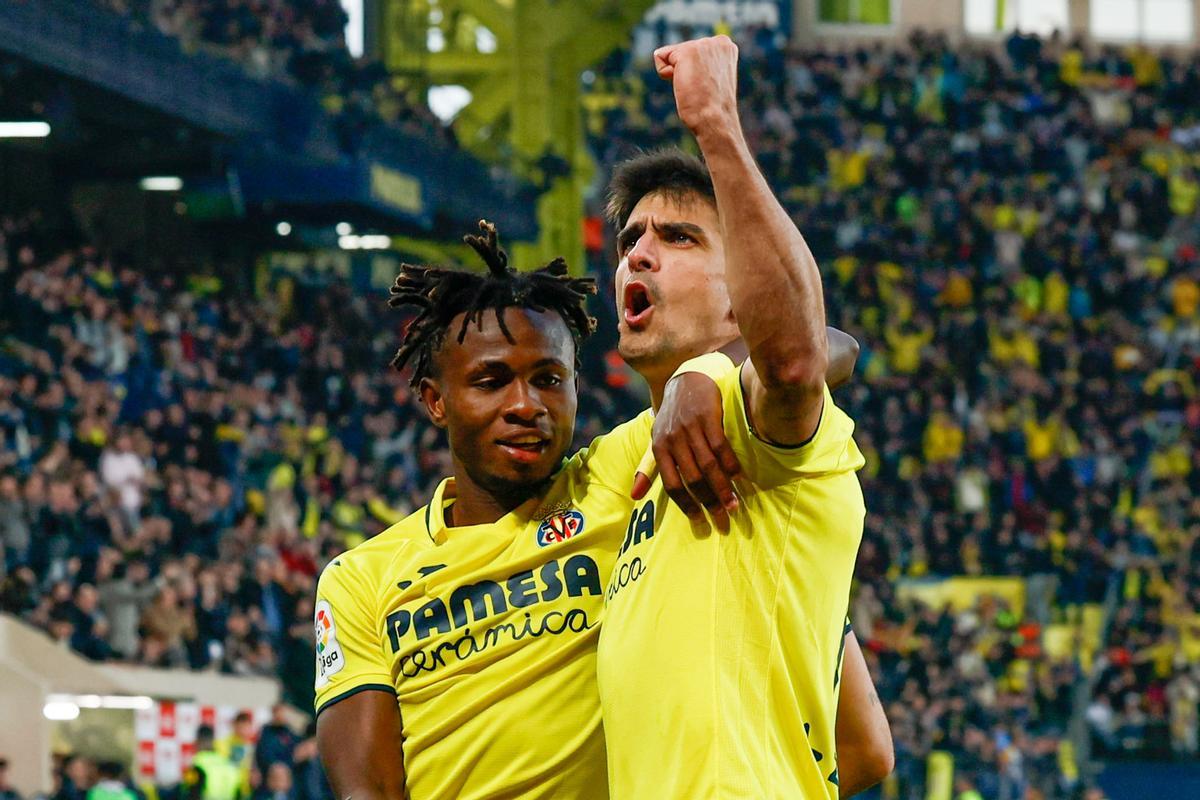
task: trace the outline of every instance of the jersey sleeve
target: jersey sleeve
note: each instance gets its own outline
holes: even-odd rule
[[[634,473],[643,455],[650,446],[653,417],[651,410],[647,409],[633,419],[618,426],[608,433],[597,437],[579,456],[588,479],[620,493],[627,494],[632,486]]]
[[[315,706],[318,714],[331,705],[356,693],[368,690],[395,691],[382,641],[383,627],[378,615],[377,590],[353,560],[344,555],[325,567],[318,584],[314,623],[316,659]]]
[[[803,445],[789,446],[773,444],[763,440],[754,430],[748,415],[747,399],[742,384],[743,367],[729,372],[716,380],[722,392],[725,433],[748,478],[763,489],[781,485],[795,479],[819,475],[854,471],[861,468],[865,462],[853,439],[854,423],[834,402],[828,386],[824,387],[822,411],[816,431],[811,439]]]

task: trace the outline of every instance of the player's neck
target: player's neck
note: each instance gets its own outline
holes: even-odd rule
[[[510,488],[500,492],[486,489],[468,478],[457,477],[455,481],[455,499],[453,505],[444,512],[447,527],[462,527],[474,525],[494,523],[533,497],[540,495],[546,484],[545,482]]]
[[[643,373],[643,378],[647,381],[651,393],[652,407],[656,412],[661,405],[664,396],[666,384],[677,368],[695,355],[689,355],[673,363],[669,370],[664,370],[661,374],[653,376]],[[740,364],[748,357],[748,349],[743,339],[740,336],[715,349],[716,352],[722,352],[731,358],[735,363]]]

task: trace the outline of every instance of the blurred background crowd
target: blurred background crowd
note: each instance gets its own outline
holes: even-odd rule
[[[334,120],[340,146],[347,152],[356,151],[369,132],[381,128],[393,134],[453,143],[454,131],[433,114],[417,83],[390,75],[379,60],[352,54],[344,37],[348,14],[337,0],[95,0],[99,5],[129,18],[131,24],[178,40],[185,53],[202,52],[237,62],[252,76],[262,79],[281,79],[313,91]]]
[[[868,466],[860,473],[869,511],[850,614],[891,721],[898,759],[889,797],[924,797],[930,755],[953,753],[961,797],[1076,797],[1088,792],[1071,730],[1079,725],[1094,758],[1197,758],[1200,692],[1200,297],[1199,59],[1026,36],[953,47],[937,35],[857,48],[799,49],[754,31],[740,38],[743,127],[761,166],[824,268],[830,323],[856,336],[862,349],[855,378],[837,397],[854,420]],[[88,659],[279,677],[288,704],[312,708],[312,592],[323,564],[419,507],[451,466],[442,435],[426,423],[405,378],[386,368],[404,323],[375,295],[317,269],[259,284],[141,269],[87,234],[50,231],[37,211],[0,217],[0,610],[20,616]],[[335,0],[104,0],[104,4],[187,44],[314,88],[345,125],[347,144],[370,124],[453,141],[432,113],[374,63],[350,56],[342,36],[343,11]],[[620,52],[585,77],[585,124],[602,173],[641,148],[686,141],[669,90],[642,60]],[[323,797],[310,736],[278,720],[227,745],[255,798]],[[610,331],[584,352],[579,444],[632,415],[645,400],[612,351],[610,291],[594,310]],[[951,575],[1022,577],[1022,600],[984,595],[965,608],[929,602],[904,586]],[[65,759],[56,798],[79,800],[112,775],[83,758]],[[589,269],[611,286],[611,236],[590,248]],[[1067,632],[1058,646],[1047,646],[1049,628]]]

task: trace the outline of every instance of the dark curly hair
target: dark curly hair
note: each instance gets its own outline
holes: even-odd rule
[[[390,363],[398,371],[411,362],[413,366],[412,386],[418,385],[421,379],[433,373],[433,357],[443,342],[453,320],[458,314],[465,314],[457,336],[459,344],[464,340],[469,325],[473,322],[481,329],[485,312],[493,309],[499,327],[510,343],[516,343],[505,322],[503,310],[510,307],[529,309],[537,312],[554,311],[563,319],[572,334],[576,349],[595,329],[595,319],[588,315],[585,307],[587,295],[596,293],[595,279],[570,276],[565,259],[557,258],[535,271],[519,272],[508,265],[508,255],[499,245],[496,227],[485,220],[479,222],[480,235],[468,235],[463,238],[482,258],[488,269],[486,273],[447,268],[404,264],[390,291],[389,307],[417,306],[421,310],[408,328],[399,349]]]

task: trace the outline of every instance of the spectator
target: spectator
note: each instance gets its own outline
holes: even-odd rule
[[[124,769],[119,763],[109,761],[100,763],[97,767],[97,782],[87,791],[86,800],[138,800],[138,796],[130,787],[124,776]]]
[[[99,473],[105,486],[118,492],[120,508],[129,527],[135,529],[143,500],[143,489],[146,476],[145,468],[140,458],[134,450],[132,437],[127,433],[121,433],[116,438],[113,446],[104,450],[99,460]]]
[[[152,604],[143,612],[140,622],[143,639],[143,654],[148,662],[158,665],[182,666],[187,663],[185,643],[196,639],[196,624],[191,612],[180,605],[177,591],[170,584],[159,587]]]
[[[252,793],[254,781],[252,779],[255,767],[255,745],[257,738],[254,728],[253,717],[249,712],[243,711],[234,716],[233,729],[230,735],[216,742],[214,750],[232,762],[238,770],[242,795],[247,797]]]
[[[288,763],[276,761],[271,763],[266,772],[265,784],[254,793],[254,800],[296,800],[296,794],[293,784],[293,776],[291,768]]]
[[[0,756],[0,800],[22,800],[21,795],[10,785],[8,777],[8,762],[6,758]]]
[[[305,739],[298,744],[294,753],[294,766],[297,800],[323,800],[333,794],[326,777],[320,761],[315,738],[315,722],[312,723]]]
[[[59,785],[51,800],[87,800],[87,793],[95,781],[96,772],[94,763],[89,759],[80,755],[71,754],[66,756],[59,774]]]
[[[20,483],[14,474],[2,474],[0,478],[0,546],[3,550],[3,556],[0,560],[0,579],[8,572],[16,569],[27,563],[30,546],[30,520],[26,505],[20,493]]]
[[[149,568],[143,560],[113,562],[105,561],[106,566],[98,576],[100,603],[109,622],[109,643],[115,654],[128,660],[134,658],[138,651],[138,633],[144,611],[157,593],[157,589],[149,579]]]
[[[242,780],[238,766],[227,757],[214,749],[213,729],[208,726],[201,726],[197,731],[196,750],[192,765],[191,774],[187,782],[186,796],[195,800],[237,800],[242,797],[241,790]]]
[[[254,761],[260,773],[269,777],[269,767],[276,762],[289,765],[293,763],[295,750],[300,740],[287,723],[287,707],[280,702],[273,707],[271,720],[260,729],[254,751]]]
[[[99,595],[95,587],[87,583],[83,583],[76,588],[73,607],[68,612],[72,616],[73,630],[71,645],[74,650],[93,660],[100,661],[108,660],[114,654],[107,641],[110,632],[108,621],[99,609]]]

